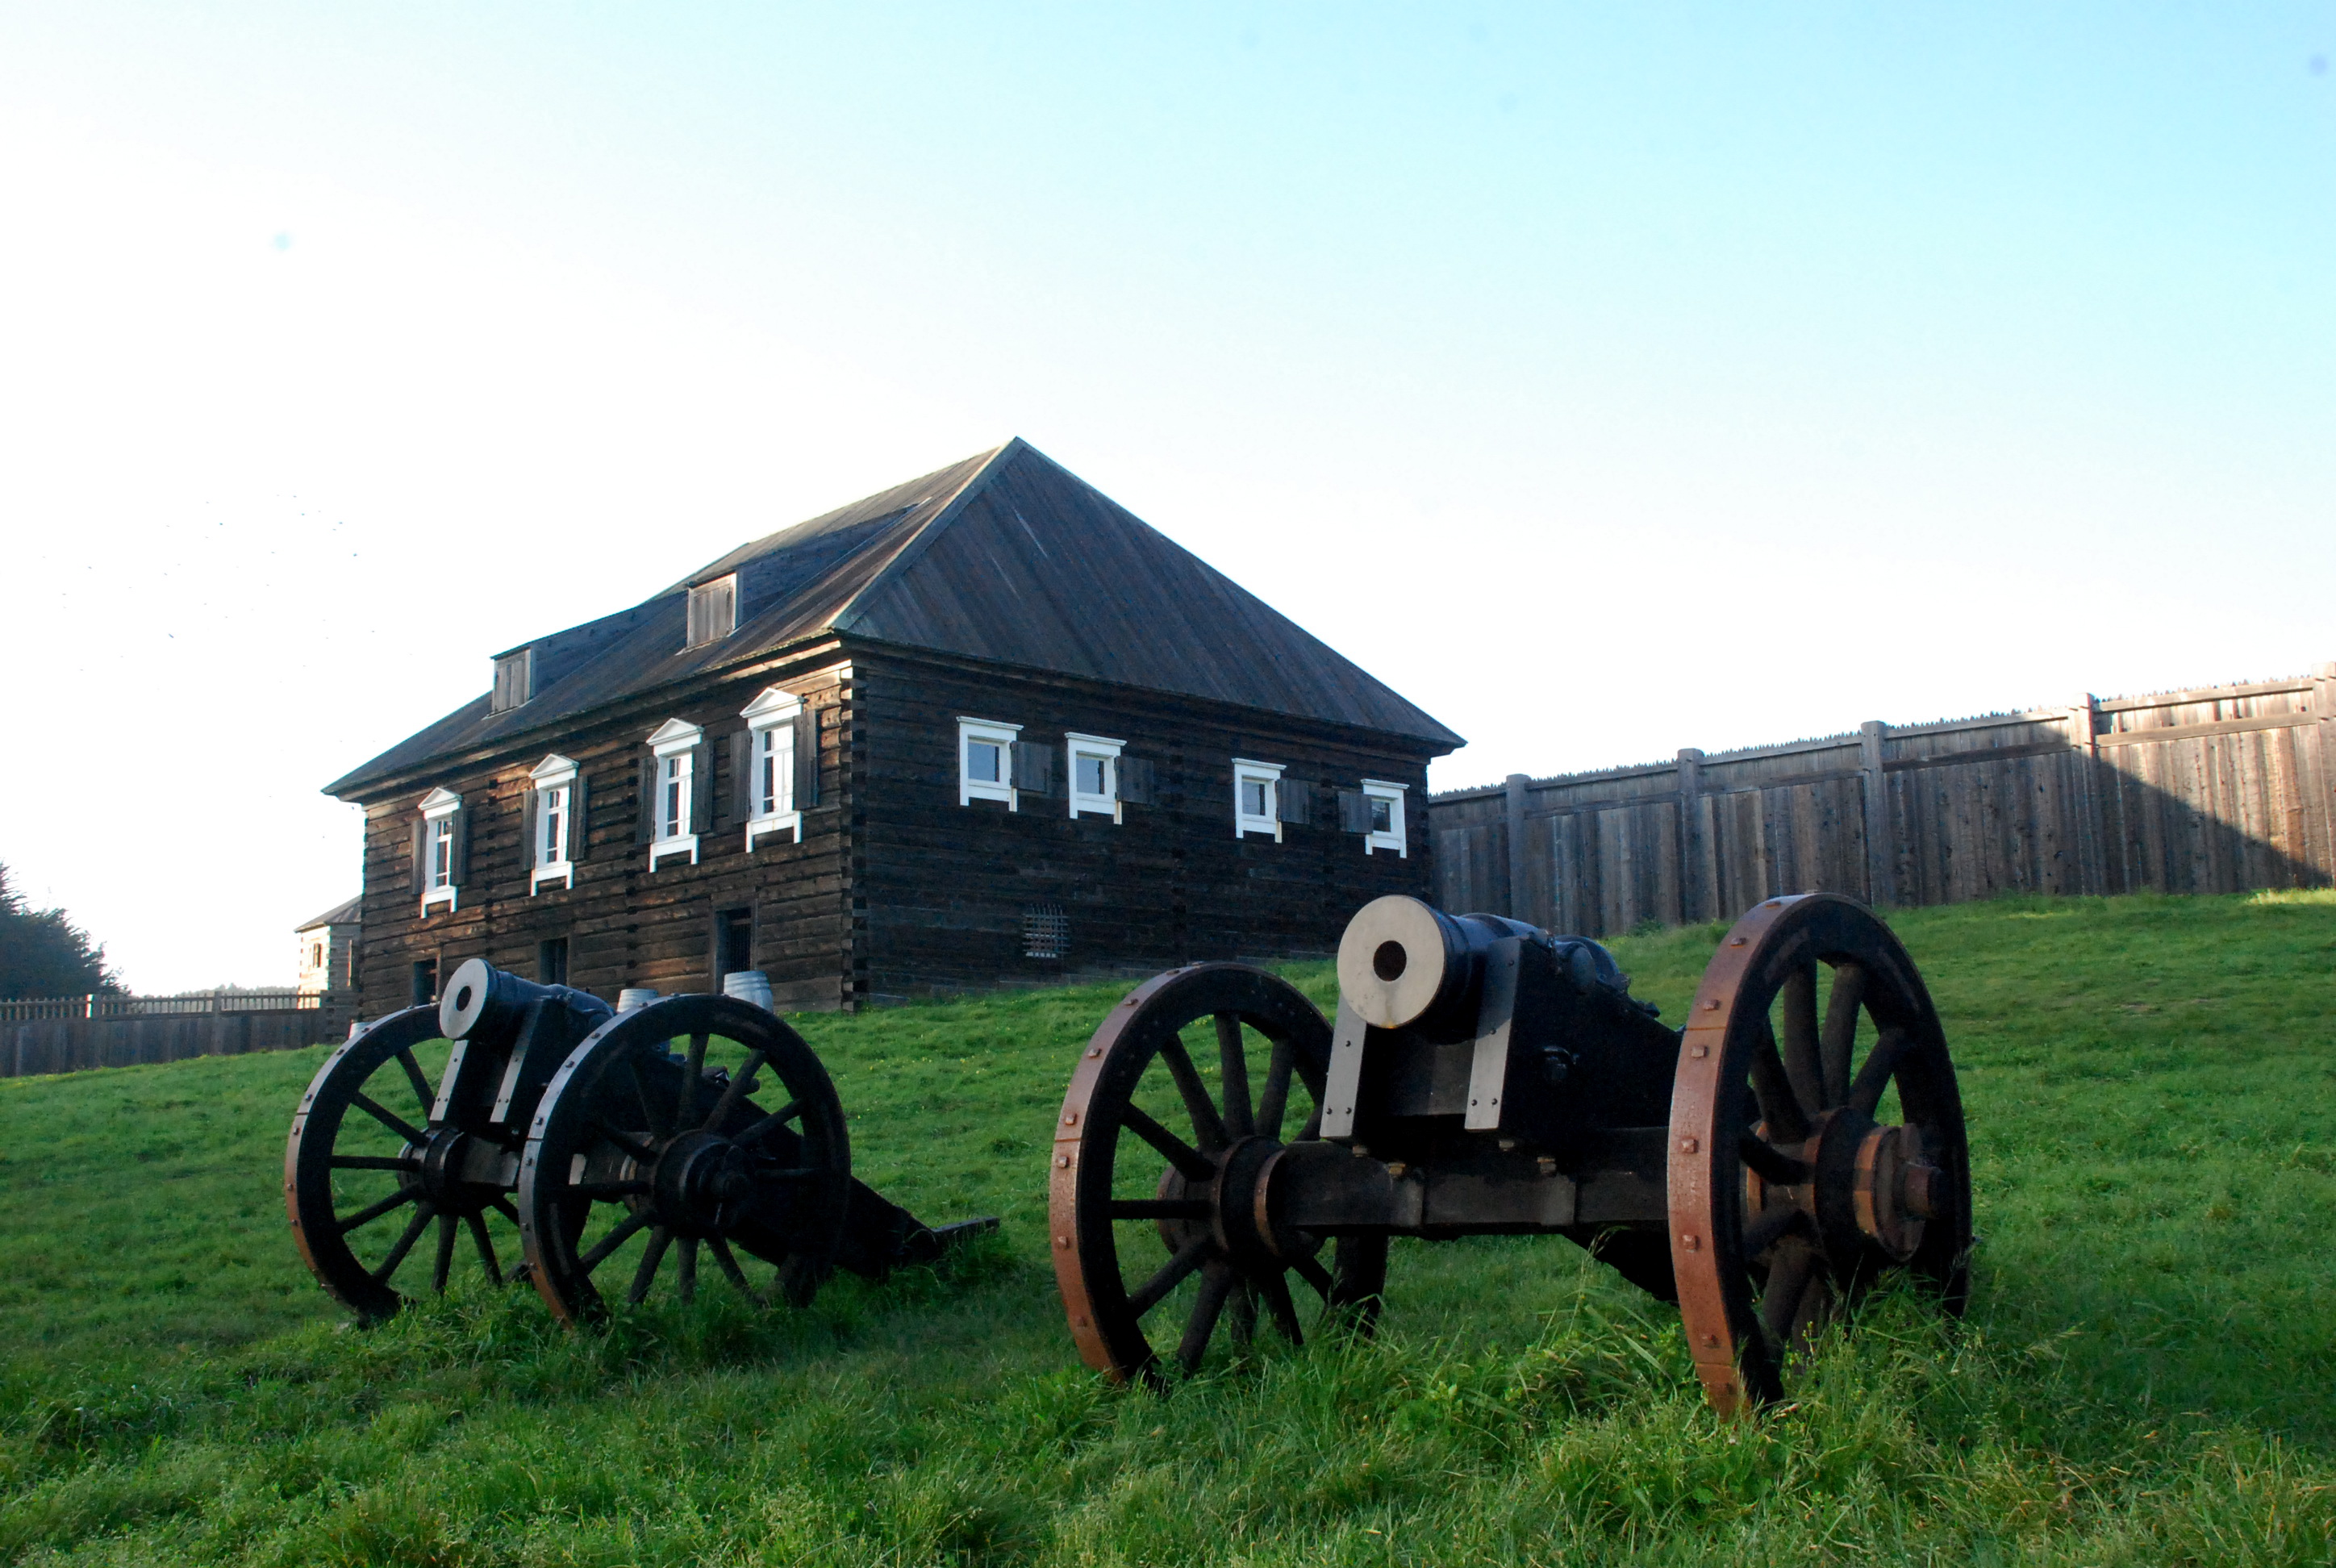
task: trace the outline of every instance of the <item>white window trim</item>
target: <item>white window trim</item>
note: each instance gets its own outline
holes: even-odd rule
[[[1066,732],[1066,788],[1069,816],[1075,819],[1083,814],[1109,815],[1115,823],[1123,822],[1119,794],[1119,759],[1125,745],[1124,741],[1074,732]],[[1082,794],[1077,788],[1077,761],[1081,755],[1104,758],[1105,791],[1101,794]]]
[[[1235,835],[1238,840],[1251,833],[1270,833],[1277,843],[1282,842],[1282,825],[1278,813],[1280,784],[1285,765],[1236,757],[1232,759],[1234,774],[1232,802]],[[1262,817],[1245,813],[1242,808],[1243,784],[1252,781],[1263,781],[1270,786],[1269,813]]]
[[[462,797],[442,787],[433,789],[421,803],[421,811],[425,825],[425,864],[434,861],[434,847],[438,823],[452,816],[462,808]],[[425,887],[421,901],[421,912],[425,916],[434,903],[443,903],[450,912],[459,910],[459,887],[450,874],[447,885]]]
[[[977,799],[1003,801],[1010,811],[1018,811],[1018,793],[1013,784],[1013,745],[1018,739],[1022,726],[959,715],[958,753],[959,804],[966,805]],[[996,782],[972,779],[969,771],[969,744],[977,740],[1000,746],[1002,779]]]
[[[680,834],[656,839],[649,846],[649,868],[653,872],[663,859],[686,853],[693,867],[698,862],[698,824],[687,819],[693,808],[696,785],[694,771],[683,795],[683,814],[689,831]],[[670,718],[647,737],[654,757],[661,764],[671,756],[693,751],[701,744],[704,735],[703,727]],[[664,787],[661,767],[657,786],[661,793]]]
[[[540,847],[531,841],[526,849],[530,869],[529,892],[531,897],[546,882],[557,881],[572,891],[574,865],[572,857],[574,784],[579,772],[577,762],[558,754],[550,754],[530,773],[530,784],[540,797],[563,785],[569,790],[567,812],[562,826],[561,859],[552,863],[540,863],[536,859]],[[540,825],[541,799],[536,819]]]
[[[749,749],[750,786],[759,800],[758,784],[766,734],[784,728],[791,730],[804,704],[800,696],[775,687],[764,689],[740,714],[747,720],[751,738]],[[751,814],[745,827],[745,848],[751,854],[762,836],[792,830],[793,843],[803,842],[802,812],[799,807],[781,813]]]
[[[1391,802],[1391,828],[1387,832],[1368,832],[1363,837],[1367,855],[1376,849],[1390,849],[1407,860],[1407,841],[1406,813],[1406,784],[1396,782],[1364,779],[1361,791],[1367,800],[1382,799]]]

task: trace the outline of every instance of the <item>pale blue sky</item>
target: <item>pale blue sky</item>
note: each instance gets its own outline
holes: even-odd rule
[[[636,599],[738,541],[1021,433],[1468,735],[1438,786],[2107,692],[2288,672],[2336,656],[2326,585],[2336,579],[2336,5],[2244,7],[482,6],[0,6],[0,510],[15,609],[0,634],[13,767],[0,771],[0,861],[93,925],[142,988],[287,977],[290,925],[355,887],[355,817],[315,787],[483,688],[490,651]],[[72,755],[73,810],[61,812],[48,755]]]

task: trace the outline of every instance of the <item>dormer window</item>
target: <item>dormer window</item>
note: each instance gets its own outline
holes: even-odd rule
[[[695,648],[725,638],[736,628],[737,576],[734,573],[688,589],[686,648]]]
[[[490,713],[501,713],[514,708],[530,700],[532,694],[532,647],[495,657],[493,663],[493,681],[491,696]]]

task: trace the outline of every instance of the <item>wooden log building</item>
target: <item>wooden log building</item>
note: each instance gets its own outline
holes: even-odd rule
[[[1354,908],[1386,891],[1431,892],[1425,766],[1460,737],[1221,574],[1019,440],[736,550],[632,608],[494,656],[492,690],[327,786],[366,811],[360,980],[367,1017],[433,995],[438,978],[468,957],[613,998],[621,987],[712,990],[734,969],[766,971],[782,1008],[831,1008],[1076,972],[1328,953]]]

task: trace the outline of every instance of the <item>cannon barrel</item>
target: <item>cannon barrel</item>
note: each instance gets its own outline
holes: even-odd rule
[[[1586,939],[1556,936],[1524,922],[1484,912],[1453,916],[1412,897],[1390,894],[1372,901],[1351,918],[1338,945],[1338,975],[1342,999],[1366,1025],[1384,1029],[1412,1028],[1426,1038],[1445,1041],[1474,1037],[1482,1012],[1489,958],[1502,940],[1512,938],[1547,950],[1557,971],[1579,992],[1595,988],[1626,996],[1630,983],[1605,948]]]
[[[526,1026],[530,1008],[544,1003],[566,1009],[582,1027],[569,1031],[576,1040],[615,1013],[612,1007],[589,993],[562,985],[537,985],[474,957],[462,964],[448,981],[439,1005],[440,1027],[449,1040],[476,1039],[500,1047],[510,1047]]]

